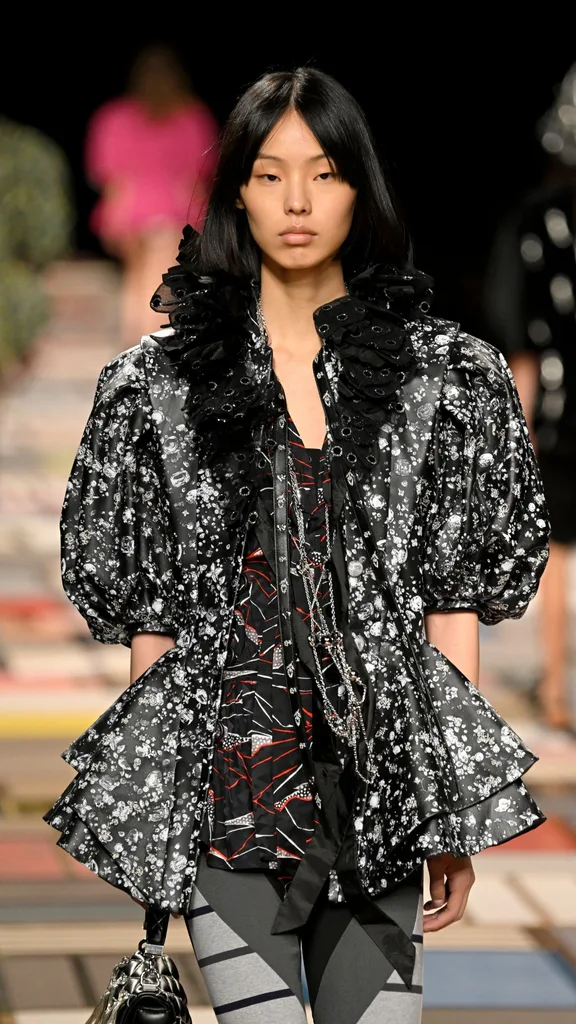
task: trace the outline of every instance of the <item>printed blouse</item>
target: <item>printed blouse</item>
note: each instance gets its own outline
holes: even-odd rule
[[[279,878],[289,879],[304,856],[317,824],[312,788],[302,756],[288,693],[279,627],[272,533],[272,487],[269,479],[260,491],[259,520],[248,536],[223,682],[222,702],[216,736],[204,840],[209,845],[208,864],[215,867],[276,870]],[[294,423],[289,419],[289,437],[305,520],[308,562],[314,569],[316,587],[320,581],[320,563],[326,551],[325,502],[330,500],[330,483],[326,455],[327,449],[305,449]],[[298,568],[299,549],[291,530],[291,578],[293,610],[300,653],[296,660],[296,678],[306,737],[314,759],[316,750],[337,760],[337,751],[326,724],[305,645],[309,631],[309,611]],[[323,654],[324,681],[335,707],[340,702],[333,664]],[[326,582],[319,596],[321,607],[327,607]]]

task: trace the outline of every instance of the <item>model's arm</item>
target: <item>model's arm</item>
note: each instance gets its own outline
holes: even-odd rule
[[[425,904],[425,910],[434,912],[424,917],[423,931],[437,931],[462,918],[475,877],[470,857],[455,857],[449,854],[440,854],[427,859],[431,900]],[[425,617],[426,638],[445,655],[470,681],[477,685],[479,677],[479,634],[477,613],[469,611],[452,611],[454,612],[431,613]]]
[[[474,685],[478,685],[479,677],[479,634],[477,613],[472,611],[448,611],[446,612],[434,612],[427,615],[425,621],[426,636],[429,642],[439,649]]]
[[[522,408],[533,442],[534,438],[533,430],[534,414],[539,383],[539,369],[537,353],[529,352],[518,352],[511,355],[508,362],[515,381]]]
[[[131,683],[142,675],[153,663],[174,646],[174,641],[172,637],[166,634],[141,632],[134,635],[131,642],[130,681]]]

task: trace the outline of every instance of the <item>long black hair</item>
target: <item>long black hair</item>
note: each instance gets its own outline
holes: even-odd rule
[[[403,268],[410,258],[410,247],[405,228],[396,209],[376,152],[372,136],[362,109],[346,89],[332,77],[314,68],[302,67],[293,71],[268,73],[251,86],[240,98],[224,128],[215,178],[209,201],[202,235],[185,246],[181,255],[196,266],[197,272],[207,274],[222,272],[242,277],[259,277],[261,254],[252,237],[245,212],[237,207],[240,189],[250,178],[254,161],[264,141],[282,116],[290,110],[296,111],[305,122],[342,179],[358,191],[351,229],[338,255],[346,274],[357,273],[376,263],[390,263]]]

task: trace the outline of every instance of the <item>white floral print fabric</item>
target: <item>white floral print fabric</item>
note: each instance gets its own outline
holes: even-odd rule
[[[456,325],[424,317],[413,319],[406,332],[419,365],[399,389],[394,415],[383,417],[374,435],[376,456],[356,465],[346,447],[341,415],[339,386],[347,353],[331,344],[334,311],[340,320],[346,305],[317,311],[324,347],[317,363],[318,385],[326,412],[332,461],[343,465],[345,558],[348,584],[347,625],[375,694],[376,714],[371,738],[378,778],[364,789],[355,809],[358,866],[365,890],[374,897],[408,876],[429,853],[471,854],[512,837],[544,820],[520,779],[536,758],[467,679],[424,639],[424,614],[430,610],[474,609],[487,624],[522,614],[536,591],[547,553],[548,522],[538,471],[513,384],[503,359],[488,345],[461,332]],[[195,388],[194,377],[165,347],[174,335],[169,331],[118,356],[102,371],[92,412],[71,475],[62,518],[63,581],[67,593],[100,641],[129,643],[134,631],[171,633],[177,645],[146,671],[64,755],[79,774],[45,818],[61,832],[60,845],[111,883],[140,898],[177,911],[187,907],[195,875],[234,599],[258,475],[258,440],[252,455],[225,454],[215,462],[207,458],[199,429],[190,428],[185,409]],[[269,352],[251,321],[242,379],[264,389],[271,380]],[[224,376],[222,390],[234,391],[234,379]],[[385,572],[394,600],[381,584]],[[234,408],[234,394],[222,398]]]

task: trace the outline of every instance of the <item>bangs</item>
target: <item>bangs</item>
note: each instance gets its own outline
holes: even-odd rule
[[[354,124],[345,123],[351,119],[342,117],[342,104],[338,102],[337,90],[354,102],[337,82],[325,76],[306,77],[302,83],[298,80],[295,72],[293,81],[281,81],[271,95],[266,94],[271,83],[266,79],[258,81],[244,98],[248,100],[253,112],[246,125],[246,146],[244,154],[241,185],[246,185],[251,175],[254,163],[263,145],[285,115],[293,110],[303,119],[341,179],[356,189],[362,177],[362,162],[358,146],[357,131],[359,118],[363,123],[368,141],[369,135],[361,108],[356,106]],[[257,86],[262,86],[263,95],[260,104],[253,108]]]
[[[207,210],[203,234],[186,256],[196,262],[201,273],[223,272],[242,277],[258,278],[260,270],[260,252],[252,237],[244,211],[236,207],[241,187],[249,181],[255,160],[265,141],[285,114],[293,110],[303,119],[340,178],[358,192],[350,234],[336,257],[342,260],[345,274],[360,272],[375,263],[384,262],[404,268],[409,258],[409,242],[386,181],[364,113],[352,96],[333,78],[313,68],[299,68],[294,71],[271,73],[258,80],[239,100],[224,129],[215,179]]]

